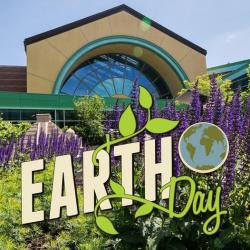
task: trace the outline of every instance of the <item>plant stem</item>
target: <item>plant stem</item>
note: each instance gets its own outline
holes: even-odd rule
[[[101,145],[96,149],[95,150],[92,156],[92,161],[94,165],[94,166],[98,166],[97,158],[97,154],[102,150],[106,148],[107,150],[105,151],[109,152],[111,146],[118,143],[129,139],[138,135],[143,132],[146,128],[147,123],[148,123],[151,118],[150,108],[149,110],[148,108],[148,114],[147,121],[143,127],[144,128],[142,128],[133,134],[128,136],[123,137],[110,141],[110,140],[107,133],[106,136],[106,143],[105,143]]]
[[[94,213],[96,218],[98,215],[98,210],[102,202],[103,202],[108,199],[112,199],[123,198],[132,200],[140,202],[145,204],[149,204],[153,206],[155,208],[162,211],[162,212],[169,213],[169,210],[162,206],[155,203],[151,201],[149,201],[143,198],[136,196],[125,194],[121,195],[113,194],[112,195],[108,195],[100,199],[96,205],[95,208]]]

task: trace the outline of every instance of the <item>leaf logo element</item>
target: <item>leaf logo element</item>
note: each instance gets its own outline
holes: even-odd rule
[[[127,136],[131,135],[135,132],[136,128],[136,120],[135,116],[131,107],[131,105],[129,105],[124,112],[123,112],[119,121],[119,130],[122,136]]]
[[[150,132],[156,134],[160,134],[168,132],[172,130],[178,125],[179,121],[174,121],[162,118],[154,118],[147,122],[146,129]]]
[[[96,218],[96,223],[99,228],[103,231],[109,234],[110,234],[114,235],[119,234],[114,227],[112,223],[107,217],[103,216],[99,216],[97,217]]]
[[[125,194],[125,190],[123,186],[111,180],[110,179],[110,184],[111,188],[115,194],[119,195],[123,195]]]
[[[153,103],[151,95],[147,90],[147,89],[141,86],[139,86],[139,102],[142,107],[146,109],[150,109],[151,108]]]
[[[154,207],[150,204],[145,204],[140,207],[139,208],[136,212],[135,217],[136,218],[146,215],[150,214],[152,212],[153,208]]]

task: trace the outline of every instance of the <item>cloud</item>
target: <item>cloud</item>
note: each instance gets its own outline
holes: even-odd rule
[[[226,40],[226,42],[231,43],[229,42],[233,42],[231,41],[237,38],[237,35],[234,33],[230,33],[232,34],[227,35]]]
[[[223,33],[207,41],[204,47],[208,50],[207,61],[208,66],[214,66],[227,63],[229,62],[233,62],[245,59],[250,59],[250,27],[231,32]]]

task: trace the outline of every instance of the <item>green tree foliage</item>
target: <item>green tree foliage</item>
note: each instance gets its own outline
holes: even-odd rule
[[[209,75],[207,74],[203,74],[205,75],[198,76],[194,82],[184,81],[185,88],[181,90],[178,94],[179,95],[184,94],[187,90],[192,89],[193,89],[196,83],[197,83],[197,87],[200,93],[201,94],[207,96],[208,96],[210,92],[210,88],[211,84]],[[231,100],[234,92],[231,90],[231,86],[232,84],[230,80],[224,80],[222,79],[222,75],[218,75],[216,78],[217,81],[222,94],[224,99]]]
[[[247,107],[246,108],[247,100],[247,99],[250,95],[250,64],[247,70],[248,81],[248,85],[245,91],[244,90],[241,94],[243,105],[243,107],[244,111]]]
[[[15,139],[15,141],[18,137],[23,135],[31,126],[32,125],[28,122],[21,122],[17,124],[14,124],[8,121],[5,121],[0,118],[0,137],[2,141],[10,141],[11,139]]]
[[[103,112],[105,105],[104,101],[101,97],[95,96],[85,96],[75,101],[75,107],[79,121],[75,128],[76,133],[78,133],[88,145],[95,145],[100,143],[103,139],[104,134],[103,130],[104,130],[103,124],[104,116],[104,112]]]
[[[201,95],[209,96],[211,83],[210,78],[208,74],[203,74],[205,75],[197,76],[195,81],[194,82],[184,81],[185,88],[184,88],[178,93],[178,97],[179,96],[183,94],[188,90],[192,90],[195,86],[196,83],[199,91]],[[226,80],[222,79],[222,75],[218,75],[216,78],[218,84],[224,100],[231,101],[234,93],[231,88],[232,83],[230,80]],[[250,95],[250,64],[247,70],[248,81],[248,85],[247,88],[243,91],[241,91],[241,98],[243,106],[243,110],[247,109],[246,108],[247,99]],[[179,102],[176,103],[179,104]]]

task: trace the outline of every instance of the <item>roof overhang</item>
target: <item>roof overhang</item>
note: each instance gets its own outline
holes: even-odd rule
[[[95,21],[106,17],[117,13],[123,11],[124,11],[132,15],[137,18],[142,20],[146,18],[145,17],[144,15],[131,8],[124,4],[107,10],[88,17],[82,19],[65,25],[59,27],[48,31],[25,39],[24,42],[25,48],[26,50],[26,46],[31,44],[48,38],[70,30],[81,26]],[[158,23],[156,22],[147,18],[149,20],[150,20],[150,25],[171,37],[202,54],[205,55],[207,54],[207,51],[199,46],[184,38],[172,31],[164,27]]]

